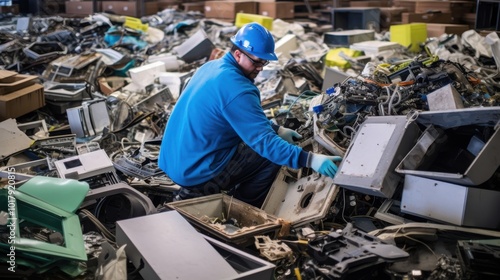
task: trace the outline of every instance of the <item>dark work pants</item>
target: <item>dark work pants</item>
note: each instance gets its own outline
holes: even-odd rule
[[[183,186],[174,200],[180,200],[198,197],[206,195],[218,193],[223,190],[228,191],[228,194],[239,200],[247,203],[259,208],[261,207],[274,180],[281,166],[275,164],[259,155],[250,148],[245,143],[240,143],[236,152],[224,170],[207,182],[193,186]]]

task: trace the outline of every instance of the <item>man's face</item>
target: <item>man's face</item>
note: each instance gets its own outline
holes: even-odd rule
[[[245,75],[253,81],[256,78],[260,71],[262,71],[263,67],[268,64],[268,61],[259,59],[260,58],[255,57],[240,50],[236,50],[235,53],[236,58]]]

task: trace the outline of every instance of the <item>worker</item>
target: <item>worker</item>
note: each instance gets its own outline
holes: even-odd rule
[[[159,166],[173,181],[181,187],[174,200],[180,200],[218,193],[224,191],[242,201],[257,207],[261,206],[281,166],[285,165],[294,168],[309,167],[323,175],[334,177],[337,167],[334,162],[342,158],[323,155],[304,151],[301,147],[294,145],[294,141],[300,139],[301,135],[293,130],[273,124],[267,118],[261,106],[260,93],[253,80],[271,60],[277,60],[274,39],[270,32],[258,23],[249,23],[239,29],[231,39],[232,47],[222,58],[207,62],[197,70],[180,96],[167,122],[162,141],[159,158]]]

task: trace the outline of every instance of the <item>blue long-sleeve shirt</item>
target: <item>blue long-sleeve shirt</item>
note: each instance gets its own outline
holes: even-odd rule
[[[231,53],[227,53],[220,59],[207,62],[197,70],[177,102],[169,118],[162,141],[159,159],[159,166],[173,181],[182,186],[190,186],[200,184],[209,180],[218,174],[226,167],[241,141],[245,143],[260,155],[277,164],[297,168],[306,166],[308,153],[304,151],[300,147],[290,144],[277,135],[262,109],[259,90],[250,79],[245,76]]]

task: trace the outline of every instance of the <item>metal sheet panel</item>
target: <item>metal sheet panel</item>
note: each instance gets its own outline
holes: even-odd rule
[[[461,226],[465,226],[496,229],[500,229],[500,217],[498,214],[500,211],[500,192],[473,187],[459,185],[411,175],[406,175],[401,204],[401,212],[412,214],[430,219]]]
[[[416,120],[419,123],[426,126],[432,124],[444,128],[444,129],[470,125],[489,126],[493,126],[497,125],[500,119],[500,107],[478,107],[474,108],[440,111],[433,111],[421,112],[418,116]]]
[[[401,203],[401,212],[406,213],[413,214],[431,219],[459,225],[463,225],[463,219],[465,211],[465,203],[467,196],[467,188],[452,184],[410,175],[406,175]]]
[[[418,127],[415,123],[409,122],[405,116],[388,116],[384,117],[368,117],[361,125],[356,133],[352,142],[343,160],[333,181],[337,185],[356,191],[367,194],[389,198],[393,195],[397,186],[401,180],[402,176],[396,173],[394,169],[401,159],[408,153],[415,143],[420,135],[420,131]]]
[[[121,221],[117,221],[116,239],[119,246],[127,244],[126,248],[127,258],[138,268],[144,262],[144,268],[139,271],[144,279],[230,279],[235,279],[238,274],[210,244],[176,211],[170,211]]]
[[[388,147],[387,146],[396,129],[396,125],[389,123],[369,123],[364,126],[358,135],[357,134],[353,143],[353,148],[349,153],[348,158],[344,163],[342,169],[342,174],[348,176],[354,176],[358,177],[360,176],[373,177],[375,174],[379,165],[381,158]]]
[[[238,276],[233,279],[246,280],[269,280],[274,279],[274,273],[275,265],[262,259],[244,252],[236,248],[222,242],[216,240],[205,235],[202,235],[238,273]]]

